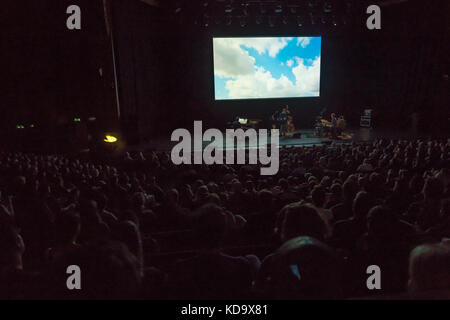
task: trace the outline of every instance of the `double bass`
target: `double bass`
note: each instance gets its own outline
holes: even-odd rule
[[[292,115],[289,115],[287,118],[287,132],[289,133],[293,133],[295,131],[295,127],[293,123],[293,119]]]

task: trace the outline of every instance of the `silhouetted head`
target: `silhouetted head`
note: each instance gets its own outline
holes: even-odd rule
[[[408,286],[410,291],[414,293],[424,292],[434,290],[450,290],[450,244],[443,242],[439,243],[421,245],[412,250],[409,261],[409,281]]]
[[[317,212],[312,206],[298,203],[290,204],[284,207],[280,213],[284,217],[281,226],[281,240],[284,242],[295,237],[302,236],[311,236],[322,240],[326,232],[326,227],[323,221],[320,217]]]

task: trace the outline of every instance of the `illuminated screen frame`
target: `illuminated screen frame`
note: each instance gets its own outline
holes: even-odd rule
[[[270,36],[261,36],[251,37],[245,36],[229,37],[212,37],[214,98],[215,101],[245,100],[280,99],[320,98],[322,86],[322,47],[323,43],[321,35],[280,37]],[[260,90],[266,92],[277,87],[281,88],[280,93],[269,94],[265,96],[255,91]],[[220,52],[216,51],[219,46],[228,52]],[[227,63],[226,58],[234,62],[234,66]],[[308,79],[307,83],[299,82],[299,79]],[[274,66],[277,62],[280,66],[279,70]],[[298,93],[289,94],[297,90],[303,90]],[[245,90],[252,93],[246,95]],[[249,40],[254,42],[241,43]],[[270,83],[274,84],[271,88]]]

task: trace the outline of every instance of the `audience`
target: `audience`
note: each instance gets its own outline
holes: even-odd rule
[[[449,291],[449,245],[444,239],[450,237],[450,157],[450,140],[440,141],[377,140],[372,142],[303,147],[280,147],[280,170],[276,176],[260,176],[258,165],[173,165],[167,152],[146,151],[128,152],[123,158],[93,159],[66,156],[0,152],[0,299],[64,298],[221,299],[267,298],[274,299],[332,299],[365,297],[380,293],[389,295],[409,292],[411,297],[441,295]],[[374,263],[383,271],[381,292],[369,291],[366,286],[366,268]],[[83,291],[68,290],[66,285],[68,265],[77,265],[81,268]]]

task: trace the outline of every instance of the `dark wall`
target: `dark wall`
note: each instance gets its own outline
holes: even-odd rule
[[[437,0],[432,3],[412,0],[382,9],[382,31],[368,31],[365,27],[365,9],[362,5],[346,26],[333,27],[324,25],[298,27],[294,25],[258,26],[253,23],[242,29],[236,21],[230,26],[216,25],[205,28],[188,21],[180,24],[172,19],[164,9],[152,7],[138,0],[116,0],[112,1],[92,0],[34,1],[26,4],[13,2],[3,5],[1,30],[3,73],[0,127],[9,139],[2,140],[16,142],[15,136],[40,149],[45,142],[51,145],[69,145],[68,139],[79,126],[73,123],[73,118],[95,116],[98,120],[94,126],[98,131],[118,128],[118,116],[115,93],[111,40],[105,20],[104,2],[110,17],[118,70],[121,128],[131,143],[155,136],[168,136],[175,127],[191,127],[194,120],[203,120],[207,126],[221,127],[237,114],[255,118],[266,118],[279,106],[289,104],[294,113],[297,127],[310,127],[315,116],[326,106],[329,112],[343,113],[352,125],[358,125],[359,114],[366,105],[375,108],[376,126],[408,128],[412,112],[420,112],[423,129],[429,132],[448,132],[449,106],[449,20],[446,16],[450,3],[445,0]],[[312,98],[226,101],[213,101],[212,36],[259,36],[289,36],[322,35],[322,57],[321,98]],[[72,4],[78,4],[82,10],[82,30],[72,32],[66,28],[66,7]],[[18,132],[16,124],[34,124],[36,128]],[[98,74],[101,67],[103,75]]]
[[[281,106],[288,104],[293,112],[296,125],[300,127],[312,127],[314,119],[325,106],[329,113],[343,108],[349,103],[353,109],[355,103],[350,101],[342,102],[357,92],[354,88],[358,83],[354,70],[348,67],[349,63],[358,59],[358,51],[348,49],[354,47],[354,40],[338,28],[325,34],[323,27],[300,29],[291,25],[283,28],[273,28],[253,25],[243,28],[236,24],[229,27],[222,26],[206,29],[191,23],[179,24],[167,17],[161,9],[155,8],[138,1],[117,0],[113,2],[114,34],[119,72],[122,113],[122,120],[128,133],[135,137],[153,135],[168,136],[174,128],[192,126],[194,120],[203,120],[206,126],[224,127],[226,123],[238,115],[267,120],[273,112]],[[322,57],[321,98],[264,99],[225,101],[214,101],[212,38],[216,36],[312,36],[323,35],[322,44]]]
[[[116,0],[114,4],[114,24],[116,28],[115,38],[119,57],[119,69],[122,101],[130,111],[128,121],[134,129],[134,135],[169,135],[172,129],[179,127],[191,127],[194,120],[203,120],[206,126],[223,127],[226,122],[239,115],[255,118],[267,118],[280,106],[288,103],[294,113],[296,126],[304,128],[311,127],[314,119],[325,106],[329,112],[344,113],[352,126],[358,126],[362,110],[368,106],[375,109],[375,123],[376,127],[408,128],[411,114],[416,111],[421,114],[423,127],[446,129],[447,101],[446,87],[449,83],[443,80],[443,75],[449,68],[443,61],[447,59],[448,46],[447,21],[445,14],[448,2],[439,0],[434,7],[420,1],[411,1],[398,5],[382,8],[382,30],[370,31],[365,27],[366,19],[365,6],[361,5],[346,26],[334,27],[320,25],[299,27],[291,25],[272,27],[251,23],[243,29],[236,21],[230,26],[212,24],[208,29],[190,21],[179,23],[167,17],[161,9],[153,8],[138,1]],[[321,98],[307,98],[215,101],[213,82],[212,36],[301,36],[322,34]]]
[[[97,126],[110,126],[116,121],[112,60],[110,40],[106,29],[103,2],[99,0],[77,0],[71,1],[60,0],[56,1],[38,1],[22,3],[17,1],[2,5],[2,42],[2,59],[3,65],[2,80],[2,115],[0,119],[1,129],[11,137],[21,136],[29,138],[20,141],[30,141],[41,149],[46,142],[53,147],[70,144],[70,137],[76,135],[77,126],[86,126],[72,122],[74,117],[81,118],[83,122],[90,116],[97,117]],[[81,30],[70,31],[66,26],[66,8],[73,3],[81,7]],[[19,133],[16,128],[16,124],[23,124],[26,128]],[[102,77],[99,72],[100,67],[103,72]],[[29,128],[32,123],[34,128]]]

